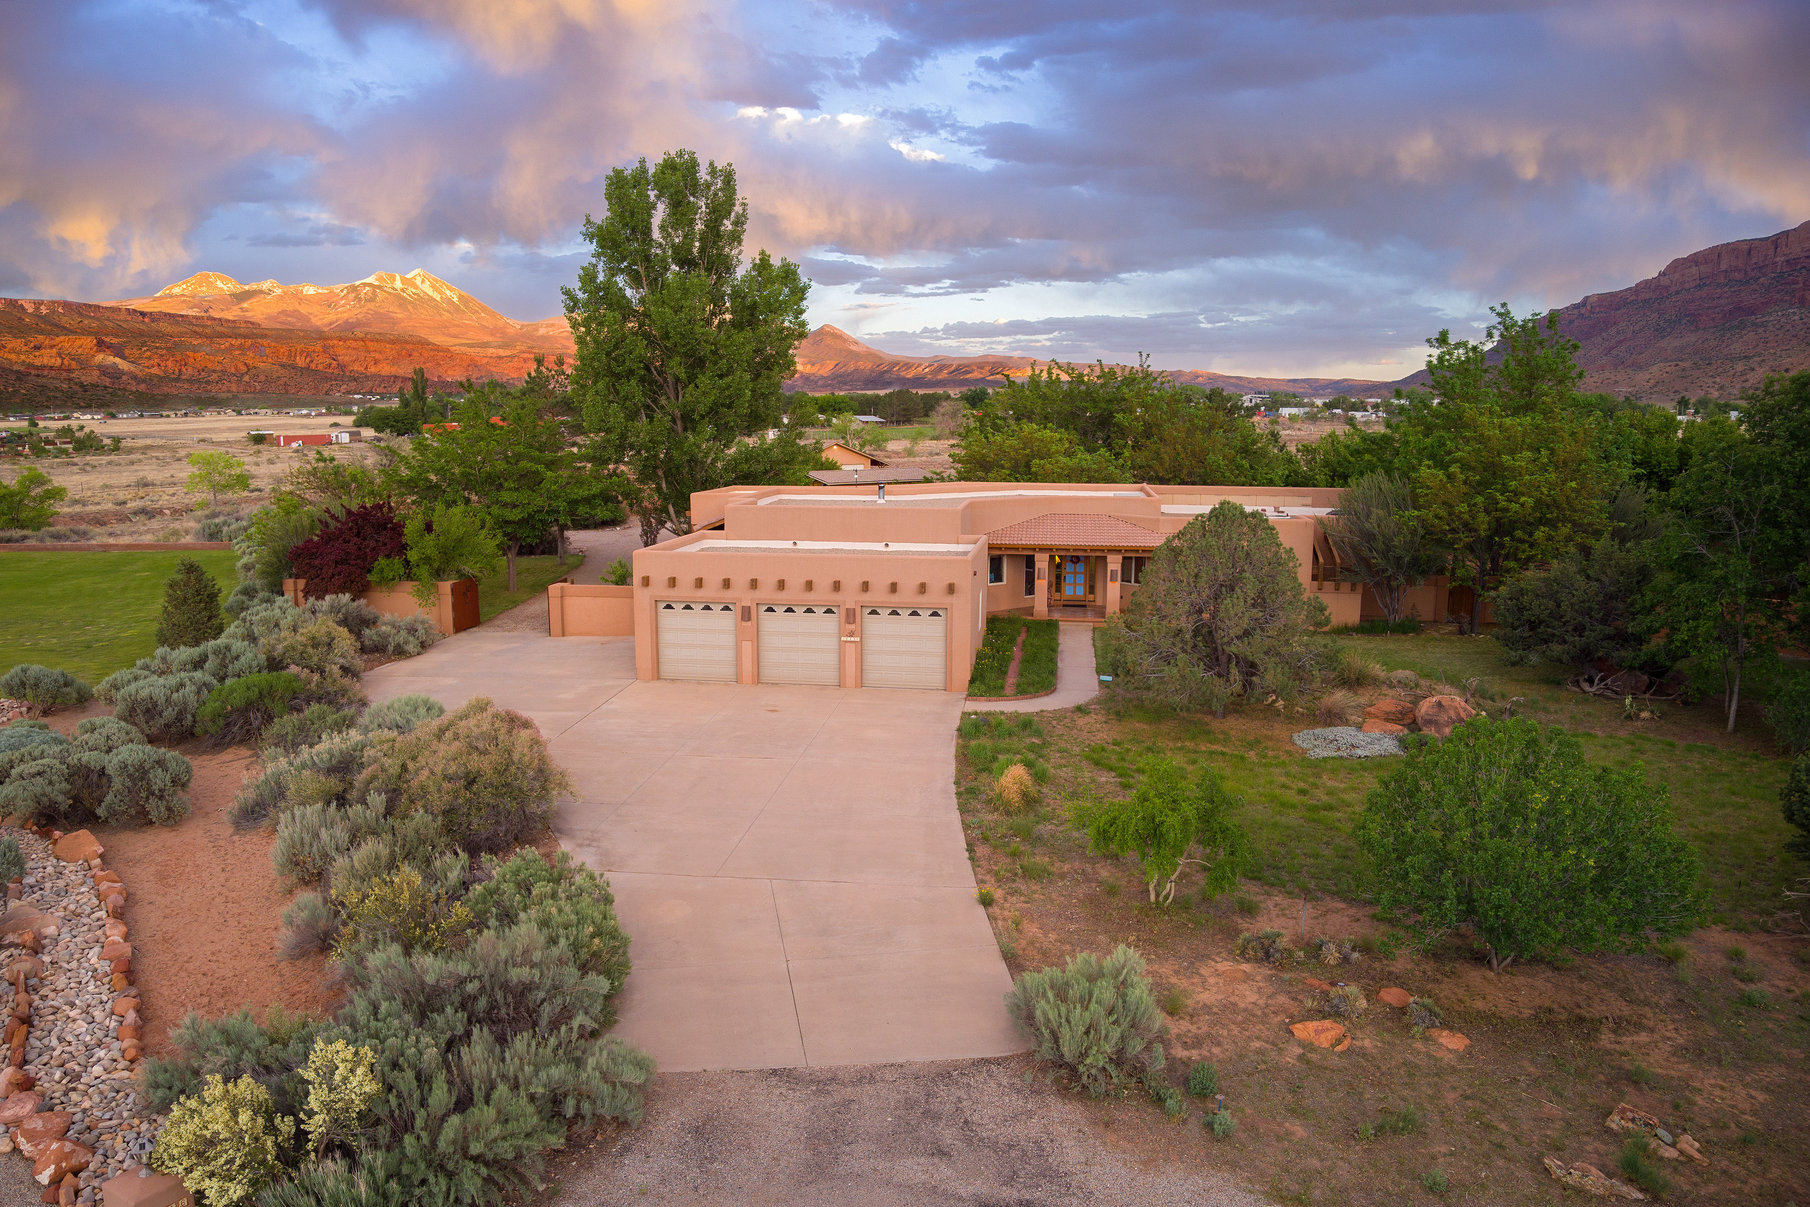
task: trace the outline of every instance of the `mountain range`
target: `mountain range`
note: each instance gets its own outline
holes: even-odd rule
[[[563,315],[531,323],[511,319],[422,268],[405,274],[381,272],[341,285],[243,283],[221,273],[200,272],[148,296],[106,303],[0,298],[0,403],[44,403],[113,394],[325,395],[394,392],[419,365],[438,386],[469,378],[519,380],[541,356],[571,355],[574,341]],[[1578,342],[1586,388],[1664,402],[1683,394],[1731,399],[1772,373],[1810,370],[1810,222],[1771,236],[1722,244],[1674,260],[1656,275],[1622,290],[1589,296],[1558,311],[1560,330]],[[797,349],[797,373],[787,388],[812,392],[959,389],[1026,372],[1043,361],[1023,356],[912,356],[887,353],[831,326],[820,326]],[[1424,379],[1424,372],[1393,383],[1344,378],[1267,378],[1184,370],[1172,372],[1179,381],[1246,392],[1285,390],[1300,394],[1374,396]]]

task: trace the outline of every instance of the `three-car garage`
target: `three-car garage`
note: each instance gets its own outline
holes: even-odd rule
[[[946,689],[949,609],[929,606],[871,605],[858,608],[861,685],[938,691]],[[832,604],[762,603],[753,608],[756,678],[760,683],[838,686],[842,683],[843,632],[839,607]],[[655,604],[658,677],[662,679],[728,682],[737,681],[737,605],[725,601],[663,600]]]

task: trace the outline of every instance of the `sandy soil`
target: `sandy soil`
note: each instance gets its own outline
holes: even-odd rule
[[[654,1202],[675,1205],[930,1207],[965,1205],[1123,1204],[1240,1207],[1264,1203],[1215,1167],[1213,1142],[1197,1122],[1170,1123],[1152,1109],[1126,1114],[1054,1089],[1028,1058],[989,1061],[664,1075],[655,1081],[642,1127],[613,1131],[555,1162],[552,1173],[562,1188],[550,1201],[565,1207]],[[1150,1161],[1145,1132],[1157,1132],[1189,1154],[1179,1159]]]
[[[287,432],[327,432],[331,423],[350,426],[350,416],[312,416],[251,415],[181,419],[92,421],[87,425],[105,436],[126,436],[121,451],[0,462],[0,479],[9,481],[25,466],[35,467],[69,490],[55,525],[92,529],[92,541],[191,540],[199,517],[197,504],[206,505],[208,500],[185,491],[189,455],[199,449],[220,449],[243,459],[252,476],[252,493],[222,503],[222,510],[247,510],[260,504],[292,468],[321,449],[251,446],[245,433],[253,428]],[[364,463],[374,457],[379,444],[365,443],[324,449],[339,460]]]
[[[272,1004],[293,1011],[321,1014],[331,1008],[324,955],[289,962],[280,959],[281,915],[290,900],[269,861],[274,835],[260,830],[236,834],[226,814],[246,774],[256,766],[255,756],[242,748],[214,753],[198,742],[179,748],[194,766],[190,816],[172,827],[96,828],[107,864],[119,872],[128,889],[126,919],[135,946],[133,975],[144,996],[146,1051],[154,1056],[166,1050],[168,1035],[190,1011],[214,1018],[248,1006],[261,1018]],[[81,712],[55,714],[53,726],[69,732],[94,706]]]

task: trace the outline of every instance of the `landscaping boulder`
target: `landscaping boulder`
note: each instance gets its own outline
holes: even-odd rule
[[[1297,1039],[1323,1047],[1336,1049],[1343,1043],[1349,1044],[1349,1037],[1344,1026],[1332,1020],[1316,1020],[1291,1024],[1290,1031]]]
[[[1409,731],[1402,725],[1374,719],[1366,719],[1361,728],[1361,732],[1373,734],[1384,734],[1398,736],[1405,735]]]
[[[86,862],[100,858],[103,851],[102,846],[90,831],[83,829],[65,834],[53,844],[52,851],[57,858],[65,862]]]
[[[77,1142],[65,1139],[59,1139],[44,1146],[34,1159],[33,1177],[41,1185],[47,1186],[87,1169],[94,1156],[92,1149]]]
[[[42,1096],[32,1091],[18,1091],[8,1096],[0,1105],[0,1125],[13,1126],[37,1113],[42,1101]]]
[[[1548,1155],[1543,1161],[1548,1172],[1563,1185],[1603,1197],[1617,1198],[1635,1201],[1647,1201],[1647,1195],[1630,1185],[1608,1177],[1595,1167],[1582,1161],[1568,1165]]]
[[[13,935],[56,935],[60,929],[60,924],[54,916],[28,905],[12,904],[0,918],[0,936]]]
[[[1426,1036],[1450,1051],[1457,1052],[1464,1052],[1470,1044],[1468,1037],[1454,1031],[1442,1028],[1430,1028],[1425,1031]]]
[[[1653,688],[1653,681],[1643,673],[1633,670],[1621,670],[1612,675],[1603,684],[1621,695],[1643,695]]]
[[[34,1159],[51,1144],[63,1140],[72,1124],[74,1115],[67,1111],[46,1111],[31,1115],[18,1123],[14,1130],[14,1137],[18,1147],[26,1156]]]
[[[1412,995],[1402,988],[1396,987],[1387,987],[1380,990],[1377,995],[1378,1000],[1389,1007],[1402,1008],[1407,1007],[1412,999]]]
[[[1365,708],[1363,715],[1368,720],[1379,721],[1403,727],[1413,725],[1416,719],[1414,706],[1405,701],[1386,697],[1377,701]]]
[[[1415,708],[1415,720],[1422,732],[1440,739],[1447,737],[1457,725],[1475,716],[1475,709],[1459,697],[1447,695],[1435,695],[1422,700]]]

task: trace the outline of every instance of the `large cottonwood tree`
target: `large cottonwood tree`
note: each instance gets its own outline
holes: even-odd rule
[[[795,371],[795,348],[808,332],[804,317],[808,285],[795,264],[760,251],[749,261],[741,254],[749,215],[731,164],[703,163],[689,150],[612,171],[605,183],[606,214],[582,227],[593,254],[563,298],[578,350],[570,389],[596,445],[595,460],[623,468],[632,482],[626,494],[648,544],[665,528],[680,534],[690,531],[690,494],[740,482],[805,482],[804,471],[822,464],[819,454],[782,430],[783,384]]]

